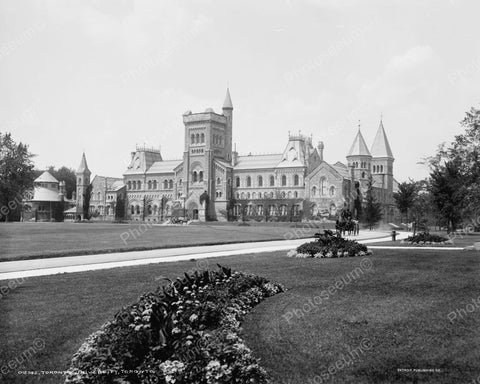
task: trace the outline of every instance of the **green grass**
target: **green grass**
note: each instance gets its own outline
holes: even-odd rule
[[[480,308],[452,324],[447,317],[449,313],[470,303],[472,299],[480,297],[480,256],[475,252],[408,250],[385,251],[378,250],[370,257],[372,268],[356,274],[357,278],[331,294],[302,316],[288,315],[294,310],[300,310],[304,304],[359,267],[362,258],[326,259],[290,259],[282,252],[240,256],[198,261],[199,266],[213,268],[217,262],[246,272],[258,274],[285,285],[288,290],[263,302],[248,315],[244,323],[243,337],[272,377],[274,383],[321,383],[320,379],[313,381],[314,377],[323,373],[351,349],[357,349],[365,339],[371,344],[371,348],[360,353],[351,365],[338,371],[323,382],[346,383],[410,383],[414,382],[443,383],[471,382],[480,375]],[[72,355],[88,335],[110,319],[121,306],[131,304],[139,295],[156,287],[161,276],[174,277],[197,266],[196,261],[190,261],[35,278],[30,278],[0,299],[0,337],[2,341],[0,356],[1,366],[30,347],[37,337],[45,340],[45,348],[37,352],[24,366],[31,370],[63,370],[67,368]],[[57,383],[62,381],[60,376],[27,376],[9,375],[5,383]],[[397,368],[437,368],[441,373],[398,373]]]
[[[140,223],[124,224],[102,223],[0,223],[0,261],[59,256],[66,256],[164,248],[182,246],[207,245],[225,243],[277,240],[289,239],[294,230],[302,237],[309,237],[320,230],[317,228],[295,228],[295,223],[281,223],[284,225],[260,225],[240,226],[234,223],[218,225],[158,226],[140,227]]]

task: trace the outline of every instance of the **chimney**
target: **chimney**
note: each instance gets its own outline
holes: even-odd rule
[[[318,151],[320,156],[320,160],[323,161],[323,155],[324,145],[323,141],[320,141],[318,144]]]

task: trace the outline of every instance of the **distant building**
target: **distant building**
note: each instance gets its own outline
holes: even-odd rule
[[[53,221],[57,217],[61,216],[61,212],[63,212],[63,206],[65,198],[65,181],[59,181],[47,171],[46,171],[34,180],[34,184],[33,197],[25,202],[28,209],[24,209],[23,214],[23,221]],[[58,213],[60,209],[60,214]]]
[[[190,218],[201,220],[229,220],[247,216],[259,220],[299,220],[303,218],[335,217],[342,209],[356,210],[364,201],[370,179],[375,196],[382,204],[385,222],[395,221],[396,215],[393,196],[397,184],[393,176],[393,155],[381,120],[373,145],[369,151],[359,127],[346,158],[347,162],[328,163],[323,159],[324,143],[320,141],[315,148],[310,137],[289,134],[287,143],[283,151],[276,154],[239,156],[233,145],[233,106],[228,88],[221,113],[216,113],[211,107],[200,113],[185,112],[183,116],[184,130],[184,149],[182,158],[177,160],[163,160],[159,149],[137,146],[130,158],[130,163],[123,175],[123,179],[100,177],[94,179],[90,210],[102,218],[110,217],[111,211],[107,211],[108,195],[115,187],[125,192],[125,215],[128,219],[140,221],[159,221],[181,212]],[[84,155],[77,176],[77,210],[82,201],[82,195],[90,181],[90,172]]]

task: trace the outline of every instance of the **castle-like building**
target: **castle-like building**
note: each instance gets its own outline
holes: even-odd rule
[[[182,158],[177,160],[163,160],[160,150],[138,146],[131,154],[130,162],[121,179],[97,176],[90,182],[91,174],[84,154],[77,172],[77,217],[82,215],[83,201],[88,185],[92,184],[90,211],[93,216],[109,220],[119,216],[136,221],[161,221],[176,215],[201,220],[228,220],[249,217],[259,220],[297,220],[304,218],[334,217],[342,209],[348,208],[355,212],[364,201],[369,182],[378,201],[382,204],[384,221],[391,222],[397,217],[392,195],[397,185],[393,175],[394,157],[381,120],[373,144],[369,150],[359,128],[346,158],[347,162],[328,163],[323,159],[324,143],[320,142],[314,147],[311,137],[289,134],[287,144],[282,152],[277,154],[240,156],[233,146],[233,106],[228,88],[221,114],[210,108],[198,113],[188,111],[183,114],[184,132],[184,149]],[[121,200],[121,213],[117,208]]]

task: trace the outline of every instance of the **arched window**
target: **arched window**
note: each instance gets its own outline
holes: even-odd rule
[[[219,178],[217,178],[217,185],[220,185],[221,183],[221,179]]]
[[[201,133],[200,137],[201,143],[204,143],[205,141],[205,134],[203,133]]]
[[[133,215],[135,212],[135,208],[132,204],[131,209],[131,214]]]
[[[240,199],[240,193],[237,192],[236,197],[237,195],[237,199]]]
[[[294,191],[294,198],[298,198],[298,192],[296,191]]]
[[[362,178],[365,178],[365,172],[362,172]]]
[[[163,182],[163,189],[167,189],[168,187],[168,182],[169,181],[165,180]]]
[[[136,183],[134,180],[132,183],[133,190],[137,189],[136,188]]]
[[[271,175],[270,178],[270,186],[274,186],[275,184],[275,179],[273,175]]]
[[[384,171],[383,165],[381,165],[380,168],[380,172],[383,173]]]
[[[203,182],[203,171],[199,171],[198,178],[199,176],[199,182]]]
[[[138,204],[136,207],[136,213],[139,214],[140,214],[140,207]]]
[[[258,176],[258,187],[263,187],[263,178],[262,176]]]
[[[321,196],[325,196],[326,183],[326,179],[324,178],[323,177],[320,181],[320,194]]]
[[[235,181],[235,185],[236,187],[240,187],[240,178],[238,177],[236,177]]]
[[[152,182],[150,179],[148,182],[148,189],[151,189],[152,187]]]
[[[286,194],[285,191],[282,191],[281,194],[281,198],[284,199],[286,198]]]
[[[169,181],[169,189],[173,189],[173,181],[171,178]]]
[[[250,199],[250,194],[248,191],[246,194],[246,198],[249,199]]]
[[[335,196],[335,188],[336,187],[332,186],[330,188],[330,196]]]
[[[294,176],[294,185],[297,186],[299,185],[299,177],[296,173]]]
[[[101,192],[97,192],[97,200],[101,200]]]
[[[147,209],[148,215],[151,215],[153,213],[152,206],[150,205],[148,205]]]
[[[137,181],[137,189],[139,189],[140,190],[142,185],[141,181]]]
[[[281,181],[281,185],[284,186],[288,185],[287,184],[287,179],[286,175],[282,175]]]
[[[247,176],[246,181],[246,185],[247,187],[251,187],[251,177],[249,176]]]
[[[82,179],[80,178],[78,178],[78,184],[81,185],[82,183]]]
[[[192,132],[191,137],[191,144],[195,144],[195,136]]]
[[[153,189],[155,189],[156,191],[157,187],[157,180],[154,180],[153,183]]]
[[[128,187],[128,190],[131,190],[132,186],[131,181],[128,181],[128,185],[127,183]]]
[[[316,196],[317,194],[317,188],[318,187],[314,186],[312,188],[312,196]]]
[[[245,199],[245,195],[243,191],[241,194],[241,199]]]
[[[192,176],[192,180],[193,182],[197,182],[198,180],[198,176],[196,171],[194,171]]]
[[[200,143],[200,136],[198,132],[195,136],[195,140],[197,144]]]
[[[158,208],[157,205],[154,205],[153,208],[153,214],[156,215],[157,215]]]
[[[256,199],[256,194],[254,191],[252,194],[252,199]]]

